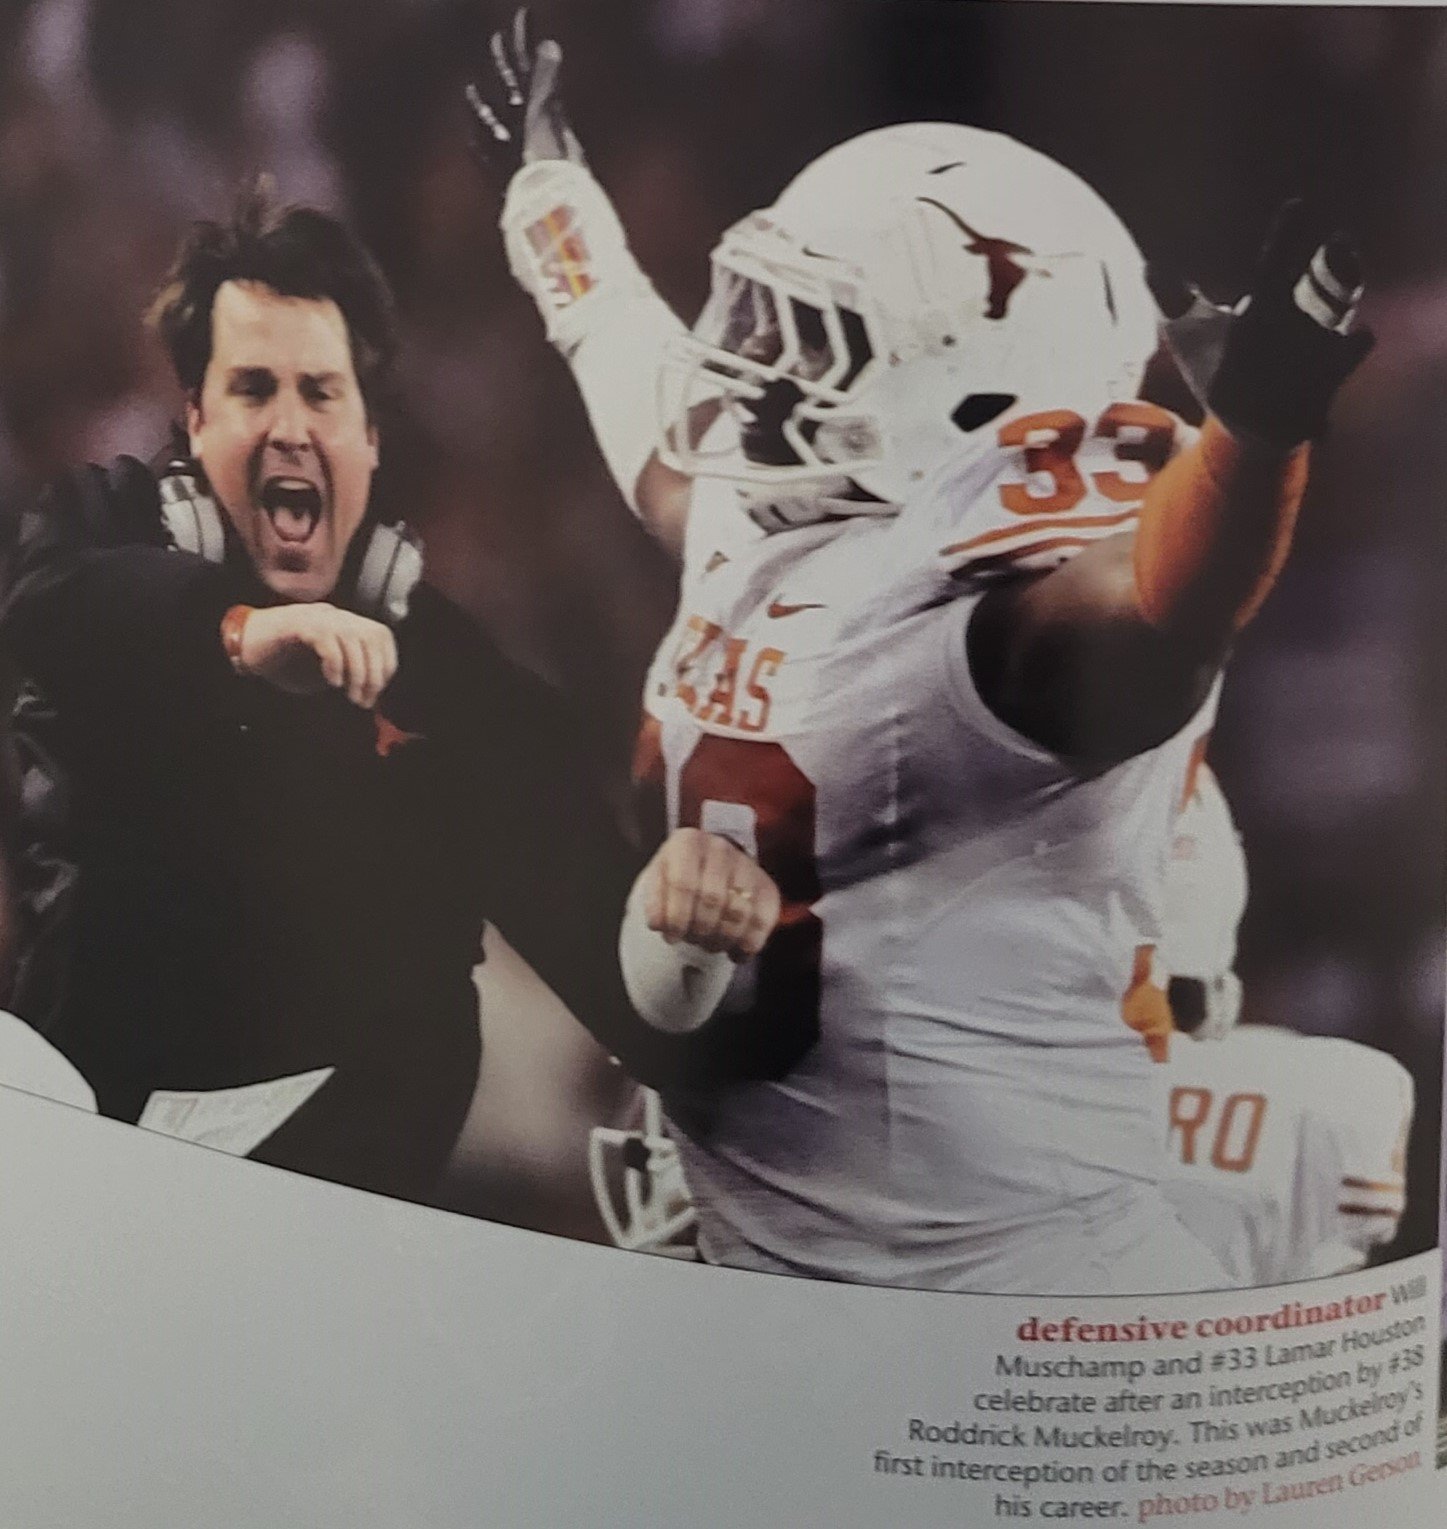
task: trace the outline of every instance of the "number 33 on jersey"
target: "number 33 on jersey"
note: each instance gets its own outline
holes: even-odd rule
[[[817,1200],[837,1174],[841,1199],[858,1199],[860,1180],[900,1184],[902,1174],[936,1186],[916,1206],[927,1220],[935,1194],[949,1196],[951,1218],[976,1194],[994,1215],[1038,1194],[1042,1176],[1075,1194],[1100,1191],[1159,1152],[1146,1045],[1122,1020],[1121,1005],[1141,948],[1158,940],[1169,829],[1196,740],[1209,724],[1209,705],[1177,739],[1086,779],[994,718],[975,691],[964,652],[967,622],[981,594],[1000,574],[1048,568],[1097,538],[1129,530],[1150,475],[1183,443],[1184,428],[1163,410],[1134,402],[1091,420],[1065,410],[1007,418],[933,477],[895,517],[852,516],[769,535],[746,518],[729,483],[701,478],[695,485],[679,614],[649,677],[636,774],[668,821],[725,834],[756,855],[783,894],[783,923],[753,970],[743,969],[726,1002],[768,1023],[816,1026],[820,1042],[783,1085],[763,1085],[709,1111],[708,1143],[754,1158],[763,1136],[786,1139]],[[1031,1108],[1049,1165],[998,1144],[1020,1138],[1018,1109]],[[1031,1070],[1018,1066],[1019,1045],[1034,1047]],[[689,1179],[708,1178],[709,1164],[693,1162]]]

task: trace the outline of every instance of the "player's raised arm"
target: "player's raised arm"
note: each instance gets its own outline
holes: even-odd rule
[[[659,375],[666,347],[685,328],[652,287],[628,248],[625,232],[610,199],[589,170],[563,104],[560,88],[561,48],[554,40],[533,41],[525,8],[518,11],[510,27],[493,35],[488,55],[466,93],[481,155],[510,178],[500,221],[511,270],[539,308],[550,341],[568,363],[577,382],[600,449],[625,501],[655,536],[679,558],[693,480],[663,466],[657,457]]]
[[[988,705],[1025,735],[1060,753],[1102,762],[1124,758],[1160,742],[1181,727],[1201,704],[1234,636],[1253,616],[1278,577],[1288,552],[1307,473],[1308,442],[1322,431],[1335,393],[1372,346],[1371,334],[1351,327],[1361,290],[1359,260],[1344,238],[1322,241],[1300,204],[1290,205],[1267,243],[1250,300],[1230,322],[1219,365],[1205,390],[1210,411],[1198,441],[1164,467],[1146,492],[1136,535],[1102,540],[1048,575],[1000,590],[981,603],[970,633],[971,670]]]

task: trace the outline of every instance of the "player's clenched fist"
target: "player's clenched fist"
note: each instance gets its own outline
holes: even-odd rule
[[[313,694],[329,688],[343,691],[351,702],[364,709],[371,709],[396,672],[398,659],[394,635],[385,624],[318,601],[255,609],[234,607],[222,623],[222,641],[237,673],[260,678],[292,694]]]
[[[666,1032],[686,1033],[699,1028],[713,1016],[731,983],[736,964],[760,953],[779,920],[781,901],[777,886],[752,858],[726,839],[691,828],[676,829],[635,882],[620,930],[619,955],[624,983],[633,1006],[646,1022]]]
[[[725,838],[693,828],[680,828],[670,835],[641,876],[638,885],[647,926],[671,942],[684,942],[710,953],[724,953],[737,960],[750,959],[761,951],[778,921],[782,902],[776,884],[751,857]]]

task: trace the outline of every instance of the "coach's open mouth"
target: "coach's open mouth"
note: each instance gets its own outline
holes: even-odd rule
[[[303,544],[309,540],[321,519],[323,504],[322,493],[315,484],[300,478],[277,476],[267,480],[262,487],[260,502],[279,541],[290,544]]]

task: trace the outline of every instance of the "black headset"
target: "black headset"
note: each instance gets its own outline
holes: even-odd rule
[[[396,626],[406,617],[411,595],[423,574],[423,548],[420,538],[402,522],[392,524],[376,523],[364,532],[365,544],[357,561],[352,606],[358,613]],[[220,565],[226,555],[226,533],[223,515],[194,463],[184,459],[172,460],[159,483],[162,518],[172,547]]]

